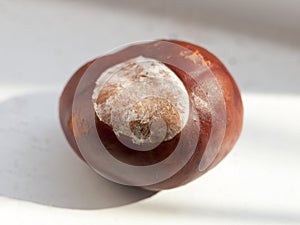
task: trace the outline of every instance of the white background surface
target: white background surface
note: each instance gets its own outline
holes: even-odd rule
[[[0,224],[14,225],[20,224],[194,224],[300,224],[300,88],[300,29],[297,23],[300,19],[300,3],[292,0],[284,1],[187,1],[184,5],[179,1],[157,0],[146,2],[132,0],[119,2],[99,0],[77,1],[1,1],[0,4]],[[244,129],[241,138],[231,154],[217,167],[201,178],[183,187],[156,194],[134,188],[123,187],[98,177],[73,154],[64,137],[58,123],[58,97],[64,85],[75,70],[85,62],[125,43],[159,38],[175,38],[193,42],[203,46],[216,54],[229,68],[241,88],[245,109]]]

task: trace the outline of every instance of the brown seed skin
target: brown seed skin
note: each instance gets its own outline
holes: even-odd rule
[[[80,158],[84,160],[82,155],[79,150],[77,144],[75,140],[73,129],[72,120],[72,106],[76,89],[78,83],[80,79],[88,67],[93,61],[87,63],[77,70],[68,82],[64,89],[62,94],[61,95],[59,103],[59,110],[60,122],[65,135],[67,140],[75,152]]]
[[[144,188],[152,190],[160,190],[174,188],[185,184],[193,180],[202,175],[212,168],[216,166],[231,150],[238,139],[241,132],[243,119],[243,106],[239,88],[229,72],[220,60],[215,56],[204,48],[185,42],[173,40],[173,42],[188,48],[194,52],[197,51],[203,56],[204,60],[209,60],[210,64],[209,66],[211,70],[215,75],[222,90],[225,99],[227,120],[226,127],[225,136],[222,143],[221,148],[217,156],[211,165],[205,171],[199,171],[198,166],[205,147],[207,143],[207,133],[209,133],[211,128],[211,121],[202,120],[201,123],[202,128],[199,136],[199,140],[202,140],[198,145],[197,149],[189,161],[180,171],[170,178],[160,183],[144,187]],[[178,74],[182,73],[182,71],[176,71],[176,67],[172,69]]]
[[[204,60],[214,74],[222,91],[224,97],[226,109],[226,126],[225,135],[219,152],[209,167],[203,171],[199,171],[198,167],[204,151],[206,147],[211,129],[211,119],[210,115],[202,110],[198,110],[201,128],[200,130],[199,139],[196,150],[186,165],[174,175],[166,180],[149,186],[142,187],[151,190],[161,190],[173,188],[183,185],[193,180],[202,175],[215,166],[230,152],[237,140],[240,134],[242,128],[243,112],[243,107],[240,92],[234,80],[226,68],[218,58],[204,48],[185,42],[173,40],[166,40],[169,42],[175,43],[191,50]],[[95,116],[96,126],[99,137],[112,155],[120,160],[130,164],[142,166],[152,164],[160,161],[166,158],[171,153],[174,146],[176,146],[178,136],[167,142],[163,142],[160,146],[150,151],[142,152],[136,151],[132,152],[121,144],[114,136],[114,134],[110,127],[98,120],[97,116]],[[83,158],[75,141],[71,117],[73,100],[77,84],[86,70],[93,61],[91,61],[83,66],[75,73],[66,86],[60,98],[60,121],[67,139],[70,144],[79,157]],[[168,65],[180,78],[189,76],[184,72],[172,66]],[[199,90],[198,96],[205,100],[207,99],[206,94]],[[184,83],[186,86],[193,85],[192,80]],[[210,74],[204,74],[203,79],[203,83]],[[133,47],[131,51],[135,51]],[[190,59],[193,60],[192,56]]]

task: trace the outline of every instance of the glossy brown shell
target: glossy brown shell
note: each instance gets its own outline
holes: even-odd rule
[[[203,171],[198,170],[199,164],[207,144],[209,135],[211,131],[211,120],[209,115],[200,116],[201,131],[199,135],[199,141],[196,150],[190,159],[181,170],[171,177],[161,182],[151,185],[142,187],[151,190],[159,190],[168,189],[180,186],[189,182],[200,176],[215,166],[230,152],[237,140],[241,132],[243,116],[243,106],[239,90],[234,80],[226,68],[218,58],[204,48],[185,42],[174,40],[166,40],[169,42],[177,44],[190,50],[197,53],[205,61],[216,78],[221,89],[224,98],[226,109],[226,126],[225,135],[220,149],[216,157],[209,167]],[[173,146],[176,145],[177,137],[173,138],[171,141],[165,142],[157,149],[145,152],[131,151],[118,142],[110,128],[95,117],[99,137],[113,156],[124,162],[139,166],[148,165],[162,160],[172,153]],[[72,120],[72,106],[77,85],[86,70],[93,61],[91,61],[80,68],[72,77],[67,84],[60,98],[60,121],[65,134],[68,141],[78,156],[84,159],[77,145],[74,135]],[[180,77],[187,77],[187,74],[173,66],[167,65]],[[197,93],[202,99],[206,99],[206,93]],[[140,46],[136,45],[127,51],[133,51]],[[118,57],[115,55],[109,55],[107,57]],[[206,76],[204,74],[203,78],[205,83]],[[191,82],[184,85],[192,85],[192,80]],[[199,110],[198,114],[205,113]],[[113,62],[115,58],[110,58]]]

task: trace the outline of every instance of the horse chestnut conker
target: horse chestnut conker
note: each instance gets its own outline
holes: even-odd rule
[[[243,108],[240,93],[236,84],[228,71],[218,58],[203,48],[186,42],[173,40],[161,40],[146,43],[133,45],[114,53],[96,59],[87,63],[76,72],[67,84],[60,98],[60,118],[62,127],[68,141],[76,153],[91,167],[98,173],[110,180],[126,185],[138,186],[151,190],[159,190],[168,189],[180,186],[189,182],[200,176],[218,164],[232,148],[237,140],[241,131],[243,115]]]

